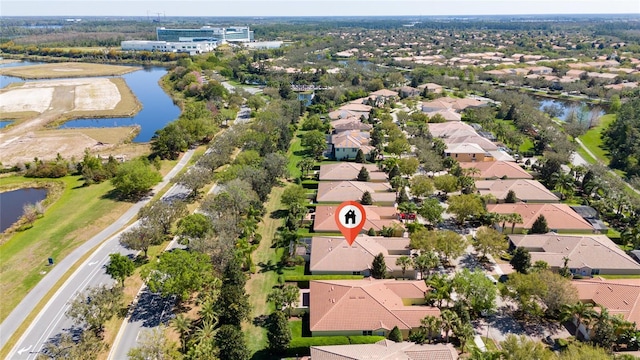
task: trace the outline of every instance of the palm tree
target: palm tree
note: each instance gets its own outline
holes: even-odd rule
[[[467,342],[474,336],[475,332],[473,327],[470,323],[466,322],[464,323],[459,323],[454,329],[454,333],[458,339],[460,344],[461,351],[464,353]]]
[[[470,355],[469,360],[500,360],[502,355],[503,354],[499,351],[488,351],[483,352],[480,348],[474,347]]]
[[[449,331],[453,329],[459,320],[458,315],[450,309],[446,309],[441,311],[442,329],[445,335],[445,343],[449,343]]]
[[[209,323],[215,326],[218,324],[218,314],[216,310],[216,304],[215,300],[211,298],[207,298],[201,303],[201,307],[198,313],[200,316],[203,322]]]
[[[439,332],[442,326],[442,321],[439,317],[433,316],[427,316],[421,320],[421,326],[420,326],[423,330],[427,332],[428,338],[429,343],[431,343],[435,333]]]
[[[403,279],[405,277],[405,273],[407,268],[412,265],[412,261],[410,260],[412,259],[407,256],[400,256],[400,257],[396,259],[396,266],[400,266],[401,267],[402,275]]]
[[[565,197],[569,197],[573,195],[575,191],[575,181],[573,176],[566,173],[556,174],[556,189],[560,191]]]
[[[439,261],[438,256],[432,251],[430,251],[421,253],[418,257],[413,258],[413,267],[420,272],[422,280],[425,278],[425,273],[430,274],[430,270],[438,265]]]
[[[174,329],[178,332],[180,337],[181,345],[182,352],[186,352],[187,338],[191,330],[190,325],[191,327],[191,319],[187,318],[184,314],[178,314],[175,318],[171,320],[171,324]]]
[[[597,313],[594,309],[594,304],[579,301],[573,304],[566,304],[562,307],[561,316],[562,321],[571,321],[575,320],[575,324],[576,328],[574,335],[577,339],[579,332],[579,328],[581,324],[585,323],[587,325],[590,320],[597,316]],[[587,333],[590,330],[585,325]]]
[[[516,224],[523,223],[523,219],[521,215],[518,213],[511,213],[507,215],[507,221],[511,223],[512,224],[511,229],[512,234],[514,233],[515,227]]]
[[[433,289],[433,292],[429,292],[429,296],[433,296],[433,297],[437,302],[437,307],[442,308],[442,302],[446,300],[447,306],[451,298],[451,294],[453,290],[453,286],[451,281],[447,277],[443,275],[437,275],[427,280],[427,284]]]

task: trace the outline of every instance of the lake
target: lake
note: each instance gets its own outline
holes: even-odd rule
[[[605,112],[601,106],[589,104],[585,102],[581,101],[574,101],[553,99],[542,97],[536,97],[540,104],[539,108],[542,112],[545,107],[552,106],[557,106],[560,110],[560,114],[558,117],[560,120],[565,121],[572,110],[575,111],[578,117],[585,116],[589,117],[592,110],[597,112],[599,117],[605,114]]]
[[[23,214],[23,207],[27,204],[34,204],[45,199],[47,194],[47,190],[42,188],[24,188],[21,189],[10,191],[0,193],[0,232],[2,232],[8,228],[20,218]]]
[[[78,119],[65,122],[60,128],[114,127],[120,126],[141,125],[140,133],[134,138],[133,142],[148,142],[152,137],[156,130],[162,129],[170,122],[178,118],[180,111],[179,107],[175,105],[171,99],[163,90],[158,83],[161,77],[165,75],[167,71],[161,67],[144,68],[144,69],[123,75],[126,82],[138,99],[142,106],[142,110],[132,117],[124,118],[108,118]]]
[[[60,128],[82,128],[126,126],[137,125],[141,127],[139,134],[132,140],[136,142],[148,142],[156,131],[163,128],[170,122],[178,118],[180,110],[160,86],[158,82],[168,71],[162,67],[138,67],[140,70],[125,74],[122,77],[135,95],[142,106],[142,110],[132,117],[122,118],[89,118],[72,120],[64,123]],[[0,76],[0,87],[2,88],[14,82],[28,82],[37,80],[24,80],[16,77]],[[0,67],[11,67],[42,64],[31,62],[17,62],[0,65]]]

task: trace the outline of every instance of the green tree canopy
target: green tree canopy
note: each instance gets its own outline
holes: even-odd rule
[[[288,319],[282,311],[275,311],[269,316],[267,337],[268,339],[269,349],[276,354],[283,354],[288,348],[292,337]]]
[[[150,166],[149,163],[141,159],[136,159],[121,164],[118,168],[115,175],[111,180],[116,192],[123,198],[136,198],[141,196],[148,192],[153,186],[162,180],[162,177],[159,172]]]
[[[212,267],[209,257],[205,254],[180,249],[176,249],[169,252],[165,252],[160,256],[159,261],[148,268],[144,269],[142,275],[147,285],[151,291],[159,293],[166,297],[174,295],[181,301],[187,300],[193,292],[200,289],[207,284],[211,284],[213,280]]]
[[[545,219],[544,215],[540,215],[535,221],[532,226],[531,230],[528,232],[531,234],[544,234],[549,232],[549,228],[547,224],[546,217]]]
[[[380,253],[374,257],[371,268],[371,275],[373,278],[380,279],[384,279],[386,276],[387,270],[387,266],[385,262],[384,255]]]
[[[135,265],[133,261],[127,256],[122,255],[118,253],[113,253],[109,255],[110,259],[109,263],[106,267],[106,273],[115,279],[120,281],[122,286],[124,287],[124,282],[126,278],[132,275],[135,269]]]
[[[450,213],[454,214],[458,223],[463,224],[469,217],[477,217],[485,213],[486,211],[480,197],[474,194],[464,194],[458,195],[451,196],[448,200],[449,208],[446,210]]]

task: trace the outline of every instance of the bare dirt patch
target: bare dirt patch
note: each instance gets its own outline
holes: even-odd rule
[[[4,118],[19,118],[20,120],[8,127],[0,130],[0,161],[5,165],[13,165],[32,161],[34,157],[44,160],[54,159],[59,153],[65,159],[81,158],[86,148],[93,153],[113,155],[124,155],[129,158],[139,154],[139,148],[132,148],[132,155],[117,148],[131,141],[139,131],[138,127],[71,129],[53,129],[63,122],[75,118],[123,117],[135,115],[141,107],[135,96],[122,78],[75,78],[38,81],[20,84],[0,90],[0,111]]]
[[[107,65],[99,64],[66,62],[68,63],[55,63],[8,68],[0,69],[0,75],[6,75],[29,79],[41,79],[67,77],[81,77],[104,76],[116,76],[138,70],[138,68],[130,66]]]

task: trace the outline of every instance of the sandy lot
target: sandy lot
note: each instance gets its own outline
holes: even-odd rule
[[[55,63],[36,65],[7,68],[0,69],[0,74],[13,76],[22,78],[35,79],[70,77],[105,76],[115,76],[138,70],[139,68],[131,66],[124,66],[83,63],[65,62],[67,63]]]
[[[30,162],[35,157],[45,160],[54,159],[59,153],[64,159],[81,158],[86,148],[94,153],[120,155],[128,155],[119,148],[132,149],[130,145],[126,145],[135,135],[139,129],[132,127],[89,129],[55,129],[55,125],[63,121],[80,117],[96,117],[125,116],[133,114],[140,110],[140,105],[122,78],[75,78],[69,79],[45,80],[19,84],[0,90],[0,111],[4,118],[20,118],[13,124],[0,130],[0,162],[6,166]],[[134,146],[133,151],[138,151]]]
[[[7,113],[27,111],[33,111],[41,113],[48,109],[51,103],[54,91],[54,87],[50,87],[46,88],[38,88],[34,89],[16,88],[6,92],[0,93],[0,113],[7,116]]]

